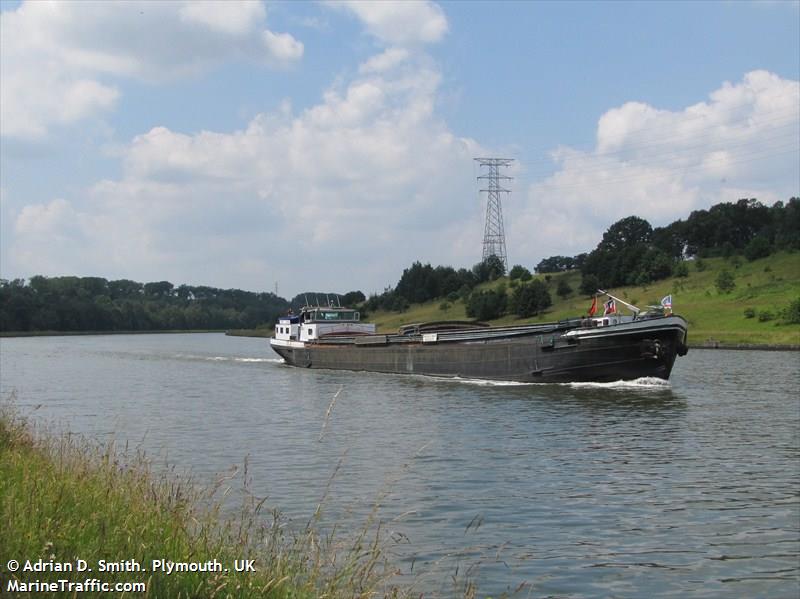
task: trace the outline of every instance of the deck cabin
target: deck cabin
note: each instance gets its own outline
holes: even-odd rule
[[[320,337],[336,335],[348,336],[374,334],[376,329],[374,324],[360,322],[360,313],[352,309],[336,307],[307,307],[302,309],[299,315],[290,314],[286,316],[280,317],[275,327],[275,339],[289,341],[312,342]]]

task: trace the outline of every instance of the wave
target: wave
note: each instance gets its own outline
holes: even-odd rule
[[[281,358],[267,358],[247,357],[225,356],[209,356],[186,354],[176,354],[175,357],[179,359],[192,360],[222,362],[251,363],[282,363],[285,361]]]
[[[651,389],[662,390],[671,388],[669,381],[654,377],[642,377],[634,380],[620,380],[612,382],[603,383],[595,382],[583,382],[561,383],[563,385],[578,388],[626,389]]]
[[[472,379],[457,377],[453,377],[448,379],[438,379],[441,380],[448,380],[466,384],[469,384],[479,386],[502,387],[509,387],[528,386],[537,385],[538,383],[523,382],[515,381],[502,381],[483,379]]]
[[[550,383],[490,380],[486,379],[477,379],[457,377],[442,377],[426,375],[415,375],[419,377],[440,382],[454,382],[469,385],[491,387],[520,387],[531,386],[542,387],[563,386],[577,388],[615,389],[622,390],[630,389],[647,390],[661,390],[672,389],[669,381],[654,377],[643,377],[632,380],[620,380],[612,382],[580,382]]]

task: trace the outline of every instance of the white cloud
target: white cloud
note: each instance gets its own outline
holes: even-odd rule
[[[24,235],[33,234],[37,235],[44,234],[48,235],[56,233],[63,228],[65,222],[73,220],[74,212],[68,201],[58,198],[45,205],[31,205],[24,207],[15,222],[15,231],[19,234]]]
[[[199,23],[212,30],[231,35],[241,35],[249,33],[256,24],[264,20],[267,15],[263,4],[249,0],[205,0],[201,2],[192,2],[184,3],[179,9],[180,20],[193,23]]]
[[[328,5],[348,11],[357,17],[365,26],[369,33],[383,42],[394,45],[412,45],[432,43],[440,41],[448,31],[448,23],[443,11],[437,4],[427,1],[385,0],[378,2],[348,1],[328,1]]]
[[[382,73],[390,70],[408,59],[409,53],[407,49],[396,47],[390,47],[382,53],[374,56],[369,59],[359,67],[360,74]]]
[[[255,2],[41,2],[24,2],[15,10],[2,12],[0,19],[0,122],[3,136],[31,139],[44,137],[51,126],[71,123],[113,109],[119,98],[119,91],[112,81],[118,78],[133,78],[146,81],[162,81],[178,77],[193,76],[226,61],[247,60],[274,67],[284,67],[294,63],[303,56],[303,44],[287,33],[275,33],[265,28],[266,12],[262,4]]]
[[[479,259],[482,208],[476,196],[472,157],[483,152],[474,141],[455,136],[433,111],[441,77],[437,72],[419,61],[399,64],[386,73],[361,75],[345,86],[328,88],[318,104],[295,114],[287,103],[272,112],[258,115],[242,130],[231,132],[202,131],[191,136],[159,126],[134,138],[124,153],[122,178],[98,182],[87,194],[79,215],[65,215],[61,222],[92,222],[71,238],[77,246],[71,252],[65,244],[57,244],[58,257],[23,233],[38,216],[55,207],[29,207],[24,218],[20,217],[13,252],[20,260],[37,254],[41,263],[63,263],[69,255],[82,257],[81,269],[92,263],[86,256],[101,256],[105,264],[93,272],[108,276],[146,279],[154,269],[170,280],[259,289],[270,288],[276,278],[285,294],[317,286],[346,291],[354,287],[374,292],[395,281],[402,269],[415,259],[470,265]]]
[[[739,83],[725,83],[709,95],[709,100],[678,111],[663,110],[640,102],[630,102],[606,112],[598,121],[596,145],[590,152],[562,147],[551,154],[557,167],[555,172],[530,185],[523,214],[512,221],[509,234],[522,242],[523,255],[530,261],[553,254],[571,255],[593,249],[605,229],[618,219],[635,214],[658,226],[689,216],[689,212],[720,202],[755,197],[768,204],[798,194],[800,181],[800,83],[762,70],[747,73]],[[535,165],[526,165],[533,170],[528,179],[535,177]]]

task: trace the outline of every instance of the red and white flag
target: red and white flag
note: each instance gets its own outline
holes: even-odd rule
[[[616,312],[616,305],[614,300],[613,299],[609,299],[604,305],[604,315],[615,314]]]

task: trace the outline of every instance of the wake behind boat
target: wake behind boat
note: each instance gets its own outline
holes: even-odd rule
[[[605,292],[610,299],[602,317],[591,316],[544,324],[505,326],[490,326],[473,322],[439,322],[404,325],[396,334],[377,334],[374,324],[361,322],[359,311],[340,307],[305,306],[298,315],[291,314],[278,320],[270,345],[289,365],[307,368],[338,369],[504,381],[553,383],[574,382],[609,382],[647,377],[669,378],[676,357],[686,355],[687,323],[681,316],[671,314],[671,305],[652,307],[646,312]],[[616,303],[629,307],[632,315],[622,315],[616,312]]]

